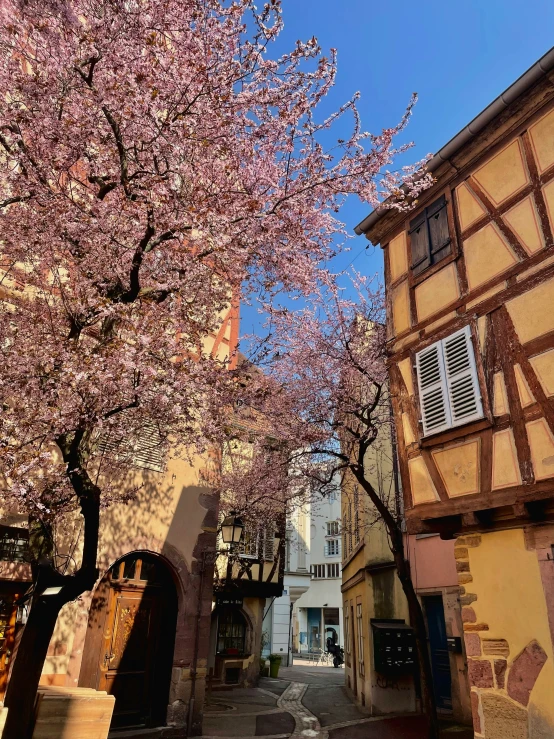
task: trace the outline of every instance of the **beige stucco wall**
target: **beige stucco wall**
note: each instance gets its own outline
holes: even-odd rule
[[[470,678],[473,675],[473,691],[480,699],[479,715],[481,719],[481,730],[476,735],[483,735],[490,739],[504,739],[499,732],[504,725],[505,736],[538,739],[554,736],[554,702],[551,697],[554,683],[554,656],[544,592],[536,551],[526,548],[523,529],[517,529],[464,537],[458,540],[457,549],[468,562],[468,569],[460,578],[467,592],[472,594],[473,602],[464,612],[466,644],[468,648]],[[535,642],[544,653],[546,660],[536,675],[528,676],[532,688],[528,705],[524,705],[515,696],[510,677],[519,656]],[[498,678],[505,658],[507,663],[504,678]],[[514,687],[521,685],[518,679]]]

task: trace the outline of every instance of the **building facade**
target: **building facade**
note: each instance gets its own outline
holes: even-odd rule
[[[94,589],[61,609],[41,678],[41,685],[104,690],[116,696],[112,728],[165,726],[191,736],[200,734],[209,654],[214,564],[204,553],[215,552],[220,501],[210,485],[213,465],[219,464],[219,454],[193,458],[176,444],[167,458],[162,458],[149,438],[121,470],[120,489],[137,491],[129,503],[117,503],[102,509],[97,564],[100,574]],[[7,681],[12,647],[16,645],[17,626],[25,621],[25,608],[20,607],[22,595],[29,587],[31,572],[19,552],[28,537],[25,520],[5,511],[0,519],[7,560],[0,564],[0,635],[0,687]],[[224,313],[218,334],[206,338],[206,350],[227,357],[238,342],[238,304]],[[68,520],[59,543],[58,555],[72,567],[79,560],[82,543],[81,519]],[[17,526],[25,533],[19,541],[16,536]]]
[[[383,634],[393,631],[397,639],[410,624],[407,602],[397,576],[384,524],[376,515],[372,505],[353,480],[347,477],[343,482],[342,505],[343,527],[343,563],[342,590],[344,601],[346,684],[357,703],[373,714],[411,712],[419,709],[419,694],[415,666],[389,672],[379,651],[391,646],[383,643]],[[442,541],[438,534],[405,535],[406,556],[409,561],[413,583],[420,600],[427,625],[435,698],[439,712],[462,723],[472,722],[466,661],[461,647],[462,623],[460,597],[453,541]],[[373,485],[377,488],[398,484],[391,461],[393,452],[374,451],[371,465]],[[396,496],[400,504],[401,490]],[[394,632],[396,626],[401,632]]]
[[[554,735],[554,437],[554,53],[553,49],[487,108],[429,162],[435,181],[407,214],[385,209],[370,214],[356,229],[384,249],[391,384],[408,530],[411,535],[435,533],[453,541],[461,598],[475,737],[517,737],[535,739]]]
[[[283,595],[267,604],[264,626],[267,636],[266,654],[272,653],[281,655],[284,665],[290,664],[290,654],[300,656],[318,654],[325,649],[327,637],[331,636],[339,644],[343,645],[344,633],[340,587],[342,550],[340,516],[340,489],[338,486],[328,497],[309,501],[294,509],[287,519],[286,540],[286,558]]]

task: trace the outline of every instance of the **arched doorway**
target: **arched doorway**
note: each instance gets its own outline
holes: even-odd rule
[[[128,555],[114,565],[102,580],[95,593],[91,606],[79,685],[104,690],[116,698],[111,728],[150,727],[165,724],[175,638],[177,611],[176,589],[169,570],[160,558],[145,552],[135,552]]]

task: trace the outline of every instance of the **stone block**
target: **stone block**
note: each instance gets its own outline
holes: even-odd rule
[[[481,700],[485,739],[529,739],[528,732],[527,711],[513,703],[504,696],[493,693],[482,693]]]
[[[456,546],[454,550],[454,556],[456,560],[468,559],[469,556],[467,547],[460,547]]]
[[[494,670],[497,688],[501,690],[505,688],[505,678],[507,666],[507,661],[504,659],[494,659]]]
[[[469,605],[477,600],[477,595],[472,593],[469,593],[462,595],[459,600],[462,606]]]
[[[460,585],[464,585],[473,581],[471,574],[467,573],[458,573],[458,581]]]
[[[514,700],[524,706],[528,705],[531,692],[547,658],[546,654],[538,642],[534,640],[528,644],[525,648],[514,660],[511,666],[508,677],[507,688],[508,695]]]
[[[472,607],[463,607],[461,612],[462,618],[462,623],[475,623],[477,620],[475,612]]]
[[[481,656],[481,641],[479,635],[474,633],[465,633],[464,638],[466,649],[466,655],[469,657],[474,657]]]
[[[464,631],[489,631],[489,625],[485,623],[480,622],[478,623],[464,623]]]
[[[492,665],[490,661],[486,660],[468,659],[468,674],[470,686],[478,688],[491,688],[494,686]]]
[[[481,731],[481,722],[479,710],[480,706],[479,694],[475,691],[471,691],[471,703],[473,723],[474,732],[480,735]]]
[[[465,572],[469,572],[470,570],[469,561],[463,560],[457,560],[456,563],[456,569],[458,573]]]
[[[483,639],[483,652],[485,655],[496,656],[500,656],[507,657],[510,651],[508,642],[504,639]]]
[[[475,534],[473,535],[468,535],[464,537],[464,544],[468,547],[474,548],[480,546],[482,538],[481,535]]]

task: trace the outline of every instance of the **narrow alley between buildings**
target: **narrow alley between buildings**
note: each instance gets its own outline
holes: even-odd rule
[[[353,703],[344,685],[344,671],[327,667],[318,667],[303,662],[281,670],[278,679],[262,678],[257,688],[240,688],[224,691],[214,691],[206,704],[203,739],[233,739],[238,738],[283,739],[304,737],[314,739],[395,739],[424,739],[426,735],[425,717],[418,715],[375,717],[369,716]],[[473,739],[473,730],[444,722],[441,739]]]

